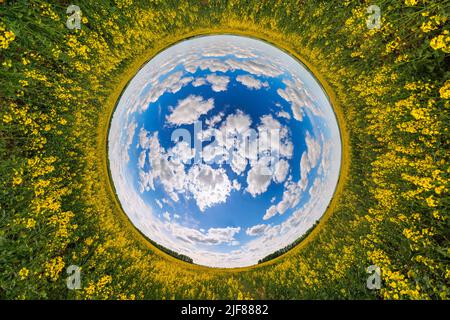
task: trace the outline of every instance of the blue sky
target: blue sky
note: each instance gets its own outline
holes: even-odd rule
[[[197,264],[221,267],[236,267],[254,264],[268,254],[287,245],[303,234],[322,215],[332,196],[337,182],[341,157],[341,144],[336,120],[329,101],[312,75],[300,64],[285,53],[261,41],[237,36],[206,36],[185,41],[167,49],[146,64],[129,84],[118,103],[110,129],[109,154],[112,177],[121,204],[135,226],[151,239],[171,249],[192,257]],[[274,160],[273,177],[261,176],[261,169],[265,169],[267,157],[262,153],[256,158],[246,157],[242,148],[236,151],[236,164],[230,165],[230,161],[208,164],[174,161],[171,155],[181,158],[192,155],[194,145],[189,141],[188,145],[176,145],[170,138],[174,130],[182,128],[194,135],[194,121],[200,121],[203,129],[224,132],[230,128],[253,129],[262,137],[265,130],[276,127],[282,134],[282,140],[277,146],[280,157]],[[245,162],[245,171],[240,167]],[[208,122],[215,119],[215,125]],[[204,147],[211,143],[204,141]]]

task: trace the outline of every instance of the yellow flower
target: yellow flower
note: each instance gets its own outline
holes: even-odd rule
[[[6,113],[3,117],[3,121],[4,123],[8,123],[12,121],[13,119],[11,115],[7,114]]]
[[[440,195],[445,188],[444,186],[440,186],[435,188],[435,193],[439,195]]]
[[[85,244],[88,246],[92,245],[93,241],[93,239],[89,237],[89,239],[88,237],[85,241]]]
[[[6,49],[8,48],[10,43],[15,40],[15,34],[11,31],[6,31],[2,34],[0,34],[0,46],[1,48]],[[1,29],[5,29],[1,27],[0,32],[1,30]]]
[[[433,30],[437,29],[437,27],[433,25],[431,21],[426,22],[422,23],[422,24],[420,28],[424,33],[427,33]]]
[[[430,46],[435,50],[441,50],[447,53],[450,53],[450,36],[448,36],[448,30],[445,30],[443,34],[439,35],[431,40],[430,42]]]
[[[408,6],[413,6],[417,4],[418,2],[418,0],[405,0],[405,4]]]
[[[10,68],[12,65],[12,60],[8,58],[9,59],[5,59],[5,61],[1,64],[7,68]]]
[[[61,257],[57,257],[53,259],[52,259],[45,264],[45,275],[52,280],[55,281],[57,280],[65,265],[65,264]]]
[[[23,280],[27,278],[29,274],[29,270],[26,268],[22,268],[19,272],[20,279]]]
[[[444,99],[449,99],[450,97],[450,80],[447,80],[442,88],[441,87],[439,91],[440,93],[440,97]]]
[[[36,223],[36,221],[34,219],[31,218],[27,219],[26,224],[26,226],[25,224],[26,228],[31,229],[35,227]]]
[[[18,176],[14,176],[16,177],[13,177],[13,186],[16,186],[21,184],[23,180],[22,179],[22,178]]]
[[[430,207],[436,207],[436,203],[432,196],[431,196],[427,198],[426,199],[427,205]]]

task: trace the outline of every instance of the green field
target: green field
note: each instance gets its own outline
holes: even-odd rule
[[[67,28],[67,1],[0,1],[0,299],[393,299],[450,299],[449,125],[450,74],[449,67],[450,40],[449,27],[450,1],[407,0],[403,1],[307,1],[206,0],[188,1],[162,0],[81,1],[77,3],[82,12],[81,30]],[[320,223],[298,246],[279,257],[252,267],[229,270],[208,268],[185,263],[156,249],[129,222],[116,198],[108,173],[106,142],[111,113],[123,89],[143,63],[165,48],[188,37],[217,33],[248,35],[273,43],[304,62],[320,81],[332,101],[341,128],[343,145],[343,166],[335,196]],[[69,291],[66,286],[67,268],[71,265],[81,266],[82,288]],[[382,285],[380,290],[369,290],[366,286],[370,264],[381,268]],[[368,8],[372,3],[381,7],[381,28],[367,28]]]

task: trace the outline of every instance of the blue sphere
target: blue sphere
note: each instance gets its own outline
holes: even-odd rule
[[[310,229],[324,213],[332,198],[338,180],[341,162],[341,143],[339,129],[333,109],[322,87],[305,66],[283,51],[265,42],[247,37],[227,35],[212,35],[185,40],[164,50],[144,65],[129,83],[118,102],[110,126],[108,148],[111,177],[122,208],[136,228],[153,241],[169,249],[192,258],[195,263],[207,266],[231,268],[253,265],[266,256],[292,243]]]

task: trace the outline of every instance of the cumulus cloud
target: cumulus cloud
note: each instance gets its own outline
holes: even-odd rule
[[[285,180],[288,173],[289,168],[289,164],[286,160],[282,159],[275,164],[274,173],[274,180],[276,183],[280,183],[284,181]]]
[[[289,131],[287,127],[280,124],[281,123],[270,115],[262,116],[256,130],[251,128],[252,120],[248,115],[239,110],[234,113],[227,116],[218,129],[210,128],[202,132],[198,138],[202,141],[206,141],[210,139],[214,136],[214,141],[203,148],[202,153],[203,160],[207,163],[223,164],[226,160],[234,172],[239,175],[243,174],[250,165],[247,177],[247,186],[246,190],[254,197],[265,192],[268,188],[272,180],[278,183],[283,182],[286,178],[289,168],[289,164],[287,160],[292,157],[293,149],[293,145],[289,135]],[[216,123],[216,120],[211,120],[209,124]]]
[[[245,48],[228,43],[221,46],[216,44],[212,46],[207,47],[202,53],[203,57],[222,57],[232,55],[238,58],[256,58],[257,54],[254,53],[252,48],[249,47]]]
[[[297,182],[287,181],[285,184],[285,189],[283,193],[282,200],[276,205],[272,205],[266,212],[263,218],[265,221],[278,214],[282,215],[289,209],[293,208],[299,204],[302,195],[308,184],[308,176],[312,169],[318,165],[321,155],[321,151],[320,142],[312,137],[308,130],[306,133],[306,150],[303,152],[300,164],[301,179]],[[317,190],[317,184],[318,178],[314,181],[315,185],[313,190]]]
[[[160,145],[157,132],[151,134],[141,128],[141,136],[144,141],[148,151],[148,159],[150,167],[148,171],[139,170],[139,181],[141,194],[145,190],[155,190],[155,181],[159,182],[163,187],[167,194],[176,202],[178,201],[178,193],[184,193],[188,192],[192,195],[201,211],[216,204],[225,202],[231,191],[232,185],[224,169],[222,168],[216,169],[204,164],[192,166],[186,174],[185,165],[194,157],[194,152],[187,143],[183,141],[179,142],[172,148],[167,151]]]
[[[247,178],[247,185],[248,185],[246,190],[254,197],[267,191],[271,181],[272,177],[272,173],[269,167],[269,162],[267,158],[264,158],[259,161],[253,166],[251,168],[248,173]]]
[[[267,152],[274,156],[279,156],[288,158],[292,158],[293,149],[293,145],[289,137],[289,132],[287,127],[280,124],[280,122],[272,117],[272,115],[265,115],[261,117],[261,122],[258,126],[258,152],[263,154]]]
[[[219,59],[203,59],[197,58],[199,59],[195,59],[184,62],[184,66],[185,70],[191,73],[194,73],[199,69],[203,71],[205,70],[209,70],[212,72],[225,72],[229,71],[230,68],[226,63]]]
[[[160,81],[156,81],[149,91],[148,91],[146,100],[141,104],[141,111],[145,111],[150,103],[156,102],[161,96],[167,92],[173,93],[177,93],[182,88],[193,81],[193,77],[188,76],[184,78],[185,72],[181,71],[176,72],[168,75],[164,80]]]
[[[218,75],[214,73],[212,74],[208,74],[205,79],[205,77],[200,77],[195,79],[192,83],[193,87],[198,87],[210,84],[213,91],[218,92],[226,91],[229,83],[230,81],[230,77]]]
[[[191,160],[194,156],[195,151],[190,146],[187,142],[183,141],[180,141],[176,143],[176,144],[173,148],[169,149],[168,154],[170,157],[171,161],[177,162],[181,162],[184,164],[190,164]]]
[[[308,175],[312,169],[316,167],[320,158],[321,152],[320,142],[312,137],[310,133],[306,131],[306,138],[305,136],[306,146],[306,150],[303,152],[300,163],[301,179],[299,183],[303,190],[305,189],[308,183]]]
[[[218,130],[215,130],[215,144],[217,148],[221,148],[223,154],[226,160],[230,161],[231,168],[235,173],[240,174],[246,169],[248,161],[247,162],[248,155],[246,150],[245,150],[247,138],[250,132],[252,122],[249,116],[239,110],[233,114],[228,115],[226,119],[222,124]]]
[[[240,175],[246,170],[248,162],[246,158],[242,156],[239,152],[233,152],[231,158],[231,164],[230,164],[232,169],[236,174]]]
[[[203,77],[198,77],[200,78],[196,78],[192,83],[192,86],[197,87],[199,87],[207,84],[207,80]]]
[[[285,189],[283,193],[282,200],[278,204],[270,206],[263,217],[263,220],[267,220],[274,216],[278,214],[282,215],[289,209],[296,207],[299,203],[301,198],[302,191],[298,184],[289,180],[285,185]]]
[[[177,125],[188,124],[192,124],[199,119],[200,116],[207,113],[214,108],[214,99],[211,98],[205,101],[202,96],[191,95],[186,98],[182,100],[178,101],[178,105],[175,107],[170,107],[171,113],[167,118],[167,122]]]
[[[159,145],[158,132],[156,132],[150,136],[148,156],[149,160],[150,168],[149,172],[140,171],[140,184],[141,192],[148,187],[154,190],[154,181],[157,180],[161,183],[168,195],[176,202],[178,201],[178,193],[184,190],[186,176],[183,164],[177,161],[170,161],[168,156],[164,149]]]
[[[273,205],[269,207],[266,211],[265,215],[263,216],[263,220],[267,220],[271,218],[277,214],[278,213],[277,208],[275,205]]]
[[[236,80],[245,86],[250,89],[254,89],[258,90],[262,88],[263,87],[268,87],[268,82],[263,82],[249,75],[240,75],[236,77]]]
[[[260,224],[256,225],[246,229],[246,234],[250,236],[259,236],[263,234],[267,230],[269,226],[265,224]]]
[[[280,97],[291,104],[291,108],[294,118],[299,121],[302,121],[306,110],[307,110],[312,114],[316,116],[323,116],[320,108],[316,107],[307,89],[302,81],[296,77],[293,77],[293,79],[284,79],[283,82],[286,86],[285,89],[278,89],[277,92]]]
[[[282,199],[277,205],[277,210],[279,214],[283,214],[290,208],[294,208],[299,203],[302,193],[297,183],[290,181],[285,185],[285,189],[283,193]]]
[[[189,171],[187,183],[189,191],[192,193],[200,210],[203,211],[207,208],[219,203],[224,203],[230,194],[232,186],[224,168],[214,169],[208,165],[194,165]]]
[[[139,168],[143,169],[142,168],[144,167],[146,158],[146,150],[142,150],[139,156],[138,163]]]
[[[286,118],[284,119],[290,120],[291,118],[290,114],[288,112],[284,111],[280,111],[277,113],[277,117],[282,118]]]
[[[280,69],[280,68],[265,61],[260,61],[252,59],[253,60],[243,60],[227,59],[225,62],[227,66],[228,66],[230,70],[242,70],[254,75],[258,76],[275,77],[282,75],[284,71]]]
[[[205,124],[209,127],[211,128],[213,127],[217,124],[221,122],[224,116],[224,114],[222,111],[211,118],[205,120]]]
[[[163,213],[163,216],[165,220],[170,222],[171,218],[170,213],[166,211]]]
[[[127,151],[121,154],[123,154],[123,158],[126,163],[129,161],[129,149],[131,145],[134,138],[134,135],[137,128],[137,124],[136,121],[131,121],[128,125],[126,130],[127,132],[126,141],[124,147],[124,149]]]
[[[227,243],[233,245],[237,245],[238,243],[235,239],[235,235],[240,232],[241,228],[239,227],[213,228],[208,229],[207,232],[198,230],[191,228],[184,228],[180,227],[176,229],[178,233],[177,237],[193,243],[208,245],[218,245],[223,243]]]
[[[183,62],[184,69],[188,72],[193,74],[199,70],[203,71],[208,70],[211,72],[220,72],[225,73],[230,71],[233,72],[237,70],[244,71],[255,76],[276,77],[282,75],[286,71],[279,65],[273,64],[261,59],[258,57],[251,57],[244,53],[238,53],[236,51],[233,55],[228,57],[224,60],[219,58],[219,56],[215,57],[210,56],[208,57],[200,57],[192,56],[192,58]]]
[[[230,82],[230,78],[226,76],[220,76],[216,74],[211,74],[207,75],[206,79],[212,86],[212,90],[216,92],[226,91],[227,89],[228,83]]]

